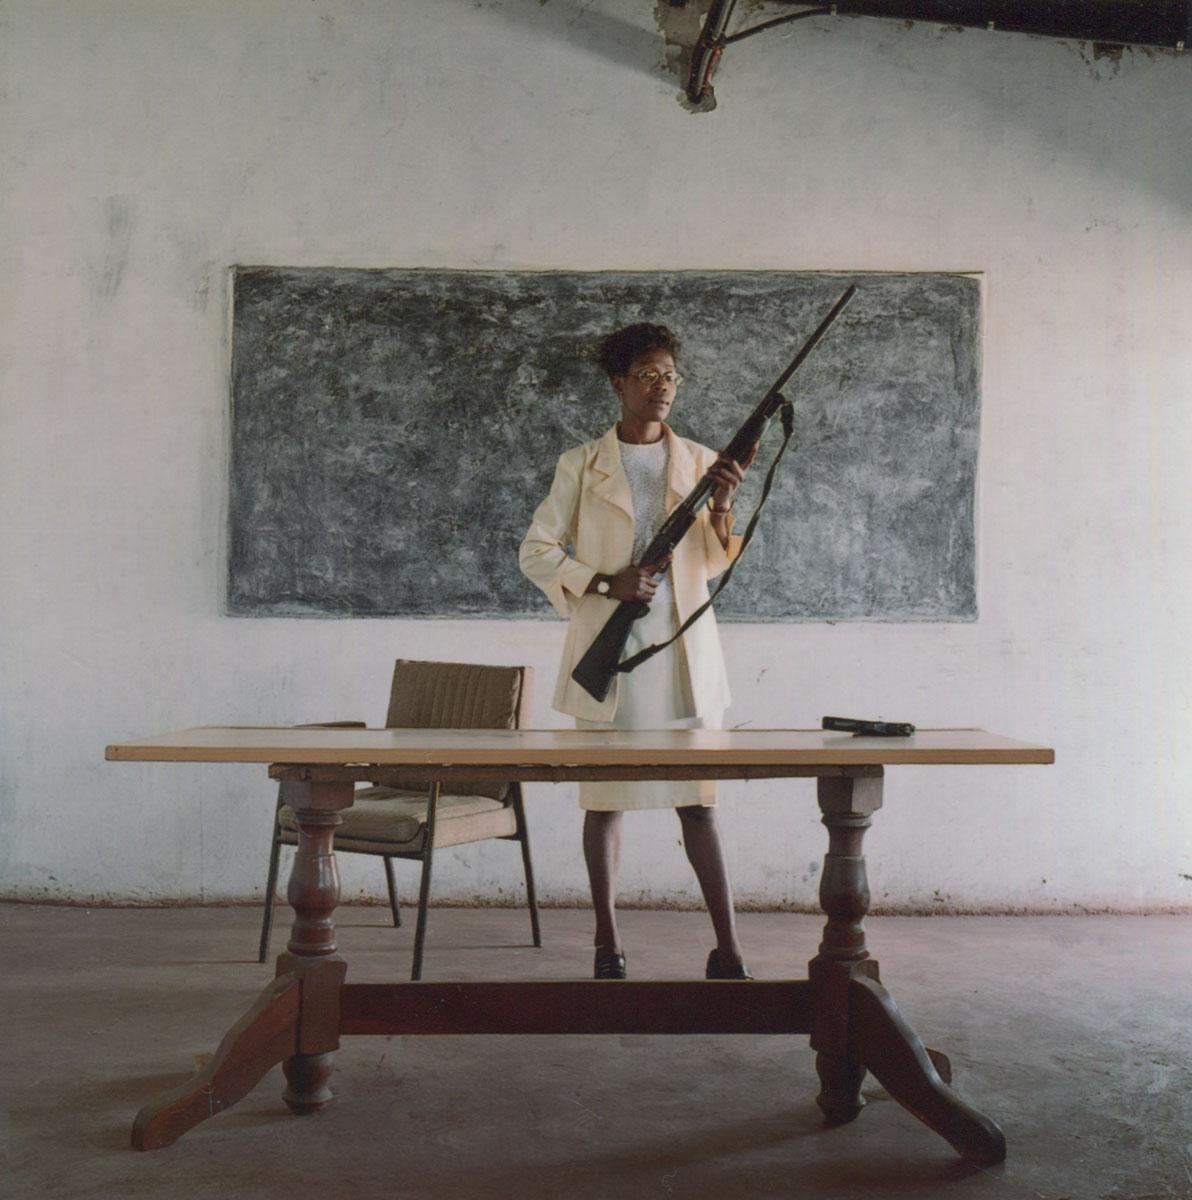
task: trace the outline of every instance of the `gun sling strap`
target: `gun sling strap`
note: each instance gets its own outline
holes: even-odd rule
[[[709,609],[716,598],[728,584],[737,565],[744,555],[754,534],[758,521],[769,496],[778,467],[794,432],[794,412],[792,403],[783,396],[779,411],[783,428],[783,440],[767,472],[759,501],[749,521],[742,539],[741,548],[706,601],[682,623],[673,636],[666,641],[653,644],[619,663],[614,669],[615,673],[628,673],[676,641]]]

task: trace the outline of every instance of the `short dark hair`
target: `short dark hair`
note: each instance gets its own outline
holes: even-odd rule
[[[653,350],[664,350],[677,360],[680,348],[680,341],[672,331],[664,325],[642,322],[629,325],[610,334],[601,341],[597,353],[597,360],[610,378],[626,374],[633,361],[643,353]]]

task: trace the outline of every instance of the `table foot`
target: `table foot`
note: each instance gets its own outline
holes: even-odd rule
[[[332,1051],[326,1053],[293,1055],[285,1060],[283,1069],[288,1085],[283,1094],[283,1099],[292,1112],[299,1115],[320,1111],[334,1096],[328,1084],[332,1073],[335,1055]]]
[[[816,1055],[815,1065],[821,1084],[821,1090],[816,1099],[817,1104],[831,1123],[846,1123],[855,1119],[865,1103],[860,1091],[866,1068],[846,1055],[837,1055],[821,1052]]]
[[[1006,1154],[1005,1136],[996,1123],[962,1100],[947,1085],[935,1062],[941,1062],[950,1078],[950,1063],[938,1052],[929,1052],[902,1016],[888,992],[872,978],[856,974],[850,984],[850,1017],[859,1059],[892,1097],[952,1145],[962,1157],[980,1166],[990,1166],[1004,1161]]]
[[[951,1062],[947,1055],[930,1047],[925,1047],[925,1052],[943,1082],[949,1086],[952,1082],[952,1069]]]
[[[300,1008],[300,980],[290,973],[273,980],[245,1015],[227,1033],[206,1068],[177,1088],[142,1108],[135,1120],[132,1133],[132,1147],[140,1151],[165,1147],[196,1125],[232,1105],[248,1093],[273,1066],[291,1056],[297,1043]]]

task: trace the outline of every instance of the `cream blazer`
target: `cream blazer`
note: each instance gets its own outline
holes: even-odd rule
[[[585,591],[594,574],[612,575],[630,565],[635,528],[631,496],[614,427],[602,437],[566,451],[559,459],[550,492],[537,509],[519,551],[519,564],[524,574],[545,593],[552,606],[570,621],[552,706],[559,711],[589,720],[610,721],[616,711],[621,676],[616,676],[607,698],[599,703],[571,679],[571,672],[618,604],[615,600]],[[721,573],[738,553],[741,539],[730,536],[729,549],[722,548],[705,507],[675,550],[670,573],[679,617],[683,621],[708,598],[708,580]],[[713,612],[709,609],[675,646],[685,657],[696,717],[729,707],[730,695],[719,635]],[[664,435],[668,443],[667,513],[674,510],[718,457],[713,450],[680,437],[664,424]]]

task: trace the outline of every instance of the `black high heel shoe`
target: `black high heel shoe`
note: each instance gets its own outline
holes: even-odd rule
[[[742,962],[739,966],[731,967],[726,967],[721,964],[718,950],[714,948],[709,954],[707,962],[705,978],[709,980],[753,980],[753,976],[746,965]]]
[[[597,946],[595,953],[594,968],[594,980],[625,980],[627,976],[627,966],[625,954],[609,951]]]

